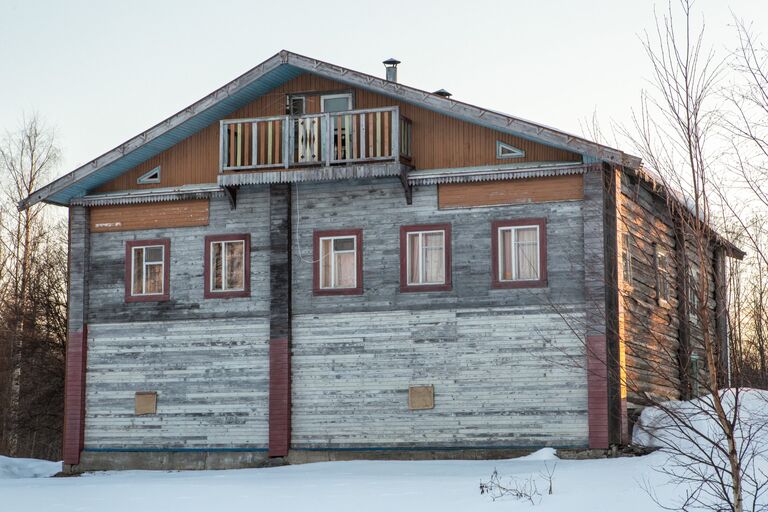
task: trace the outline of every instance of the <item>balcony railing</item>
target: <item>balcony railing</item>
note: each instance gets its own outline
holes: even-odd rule
[[[412,144],[412,125],[410,120],[399,115],[399,107],[381,108],[305,115],[297,117],[283,116],[243,119],[222,120],[220,130],[220,170],[224,171],[304,166],[316,166],[410,159]]]

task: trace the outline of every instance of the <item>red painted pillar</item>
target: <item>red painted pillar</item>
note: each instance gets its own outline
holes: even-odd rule
[[[607,355],[606,337],[602,335],[587,336],[587,374],[589,447],[593,449],[609,449],[609,418],[608,395],[608,371],[606,363]]]
[[[289,448],[291,435],[291,384],[290,345],[288,339],[271,339],[269,353],[270,366],[269,375],[269,457],[275,457],[287,456]]]
[[[66,358],[65,385],[64,413],[63,454],[63,464],[74,465],[79,464],[80,456],[84,443],[85,409],[85,387],[87,340],[87,330],[84,324],[82,331],[69,331]]]

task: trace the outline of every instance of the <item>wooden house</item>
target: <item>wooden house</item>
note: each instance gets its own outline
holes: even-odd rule
[[[680,249],[666,199],[641,170],[639,158],[557,130],[455,100],[445,91],[430,93],[396,82],[396,60],[386,61],[386,80],[285,51],[281,52],[192,105],[30,195],[21,207],[42,201],[70,208],[69,341],[67,352],[64,457],[69,469],[237,467],[258,464],[274,456],[296,461],[362,457],[495,456],[543,446],[604,449],[627,441],[627,409],[642,403],[644,391],[671,397],[686,396],[679,353],[696,329],[711,328],[725,345],[724,297],[712,294],[713,325],[686,329],[689,319],[677,296],[686,271],[674,256]],[[712,246],[712,260],[699,263],[698,274],[714,281],[723,273],[723,257],[742,254],[724,240]],[[666,379],[647,371],[647,360],[627,348],[629,340],[653,354]],[[624,385],[629,378],[640,384],[636,393]],[[633,310],[654,324],[632,321]]]

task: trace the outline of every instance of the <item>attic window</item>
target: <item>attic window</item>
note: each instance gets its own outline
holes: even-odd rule
[[[503,159],[520,158],[525,156],[525,151],[515,147],[509,144],[496,140],[496,159]]]
[[[160,183],[161,171],[161,167],[157,166],[139,177],[137,180],[137,184],[151,184]]]

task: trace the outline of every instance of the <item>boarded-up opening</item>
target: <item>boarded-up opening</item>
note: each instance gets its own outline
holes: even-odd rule
[[[409,409],[412,410],[434,409],[434,386],[430,385],[426,386],[409,386]]]
[[[582,175],[569,175],[562,176],[468,183],[439,184],[438,189],[438,204],[440,209],[490,206],[583,199],[583,188]]]
[[[157,410],[157,392],[136,392],[135,397],[135,415],[143,415],[156,414]]]

